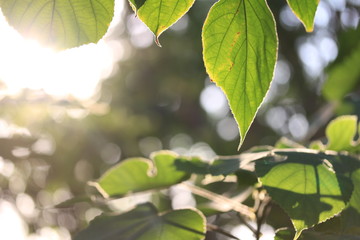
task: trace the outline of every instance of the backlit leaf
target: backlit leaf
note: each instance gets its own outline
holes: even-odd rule
[[[353,140],[355,136],[357,129],[357,117],[355,116],[342,116],[335,119],[329,123],[326,129],[326,135],[328,139],[328,144],[326,147],[327,149],[337,151],[342,151],[349,150],[354,147],[353,146]]]
[[[130,192],[136,192],[160,188],[168,187],[183,181],[189,178],[190,174],[176,169],[174,162],[180,159],[181,160],[187,161],[187,159],[178,156],[174,153],[167,151],[160,151],[151,155],[152,161],[142,158],[134,158],[123,161],[109,170],[101,177],[96,185],[100,191],[105,196],[116,196],[123,195]]]
[[[98,42],[105,34],[113,17],[114,11],[114,0],[76,0],[66,1],[62,0],[58,1],[54,0],[0,0],[0,6],[3,13],[11,26],[18,30],[24,36],[29,38],[36,39],[41,43],[59,49],[75,47],[85,44]]]
[[[241,139],[240,144],[241,145],[256,114],[269,88],[272,79],[277,53],[277,37],[275,29],[275,22],[265,0],[219,0],[211,9],[205,22],[202,34],[204,62],[208,73],[210,77],[225,93],[238,125]]]
[[[180,19],[191,7],[196,0],[129,0],[136,12],[138,18],[145,23],[148,27],[155,35],[157,44],[159,45],[158,38],[162,32],[163,32]]]
[[[315,14],[320,0],[287,0],[288,3],[290,7],[295,14],[305,27],[306,31],[309,32],[313,31]]]
[[[351,181],[343,175],[337,175],[328,163],[323,160],[327,157],[325,154],[318,154],[294,152],[277,152],[278,156],[266,158],[256,162],[256,172],[260,180],[267,191],[274,201],[278,203],[289,215],[296,230],[295,240],[299,237],[302,230],[309,228],[332,217],[342,211],[345,207],[351,195],[352,187]],[[287,159],[281,161],[277,160],[278,157]]]

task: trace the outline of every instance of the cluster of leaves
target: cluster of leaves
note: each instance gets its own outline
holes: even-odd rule
[[[356,239],[359,233],[360,207],[360,163],[356,155],[359,151],[359,142],[352,139],[358,134],[357,119],[351,116],[345,116],[330,123],[326,131],[328,143],[314,142],[307,148],[293,148],[282,143],[274,148],[266,147],[249,151],[232,158],[219,158],[210,163],[198,158],[181,156],[165,151],[154,153],[151,160],[139,158],[126,160],[115,166],[103,175],[97,182],[93,183],[101,194],[103,200],[115,199],[150,190],[160,195],[165,195],[162,190],[181,183],[194,193],[200,196],[196,209],[172,210],[168,199],[158,202],[140,204],[133,209],[124,213],[105,213],[92,221],[87,229],[77,235],[75,239],[126,239],[130,240],[141,239],[204,239],[207,229],[216,229],[206,222],[206,216],[232,211],[238,212],[246,220],[256,220],[259,226],[254,232],[258,239],[260,235],[260,227],[266,216],[266,207],[269,203],[268,197],[261,199],[261,205],[257,201],[261,197],[253,199],[256,204],[243,204],[231,196],[222,196],[224,188],[213,190],[210,184],[201,184],[208,175],[214,179],[218,176],[236,176],[236,182],[260,194],[265,189],[267,193],[289,216],[295,229],[279,230],[275,239]],[[234,116],[238,124],[242,143],[255,116],[269,88],[273,75],[277,54],[278,44],[275,21],[265,0],[219,0],[210,10],[204,25],[202,34],[204,63],[210,78],[223,90],[227,97]],[[32,1],[0,0],[0,6],[9,23],[25,36],[38,39],[43,43],[59,49],[75,47],[84,44],[98,41],[106,32],[114,13],[114,0],[97,1],[93,0],[55,1],[38,0]],[[159,36],[187,12],[193,4],[195,0],[130,0],[131,5],[139,19],[143,21],[154,34],[156,43],[160,45]],[[318,0],[288,0],[289,6],[303,23],[307,31],[312,31],[315,12],[318,4]],[[327,222],[331,219],[339,218],[343,226],[337,231],[303,231],[323,222]],[[350,62],[357,61],[359,51],[355,51],[350,60],[345,60],[342,70],[333,69],[334,80],[343,70],[350,69],[357,77],[358,71]],[[222,180],[211,184],[225,184]],[[217,230],[235,239],[231,234]],[[223,209],[224,202],[230,207]]]
[[[276,61],[278,44],[275,21],[271,12],[265,0],[220,0],[211,8],[205,21],[202,33],[203,45],[203,55],[205,66],[210,77],[223,91],[227,97],[234,116],[239,126],[241,145],[270,86]],[[9,23],[25,36],[37,39],[43,43],[59,49],[75,47],[84,44],[98,41],[105,34],[114,14],[114,0],[98,1],[93,0],[87,1],[81,0],[62,2],[41,0],[31,1],[1,0],[0,6]],[[196,0],[181,1],[177,0],[129,0],[130,4],[139,19],[143,21],[154,34],[157,43],[160,47],[158,38],[162,33],[182,17],[191,7]],[[307,31],[312,31],[314,23],[314,18],[319,0],[308,0],[304,2],[297,0],[289,0],[288,4],[304,25]]]
[[[283,144],[278,144],[277,148],[267,147],[259,147],[229,159],[219,157],[210,163],[196,157],[184,157],[168,151],[157,152],[152,155],[151,160],[140,158],[128,159],[108,170],[97,182],[93,183],[105,199],[110,199],[126,197],[132,194],[151,190],[155,194],[164,194],[163,190],[177,184],[181,184],[188,187],[193,194],[201,196],[203,200],[198,199],[196,209],[171,210],[171,204],[157,201],[139,205],[134,209],[128,212],[118,214],[106,213],[92,221],[89,227],[79,234],[75,239],[116,239],[120,236],[125,239],[204,239],[206,232],[206,216],[233,211],[237,212],[244,216],[245,221],[259,219],[259,207],[246,205],[237,201],[232,197],[226,197],[219,195],[223,189],[211,187],[217,184],[227,184],[221,179],[208,184],[203,184],[204,177],[212,176],[215,180],[217,176],[236,176],[237,185],[249,187],[255,191],[265,189],[267,193],[288,215],[293,223],[294,229],[285,230],[281,229],[277,232],[276,239],[345,239],[356,239],[359,233],[360,207],[360,162],[356,156],[358,143],[353,142],[353,137],[357,132],[355,127],[357,119],[352,116],[343,116],[332,121],[327,128],[328,144],[322,146],[322,151],[306,148],[292,148]],[[336,217],[342,223],[341,228],[331,232],[324,232],[317,230],[301,232],[327,220]],[[346,132],[346,136],[339,141],[339,147],[334,152],[333,140],[339,138],[338,132]],[[230,205],[229,210],[217,206],[225,203]],[[312,148],[319,145],[311,143]],[[190,178],[196,174],[197,178]]]

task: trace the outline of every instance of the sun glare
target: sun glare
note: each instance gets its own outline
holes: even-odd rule
[[[95,94],[100,81],[110,75],[113,71],[114,63],[118,60],[121,47],[118,43],[115,50],[113,44],[108,40],[101,40],[96,44],[89,44],[76,48],[58,52],[44,47],[33,40],[25,39],[14,29],[8,25],[2,13],[0,13],[0,82],[4,84],[0,87],[1,95],[16,95],[24,89],[42,90],[46,93],[55,97],[63,97],[72,96],[78,99],[87,99]],[[115,20],[119,20],[119,8],[117,6]],[[117,24],[113,22],[110,28]]]

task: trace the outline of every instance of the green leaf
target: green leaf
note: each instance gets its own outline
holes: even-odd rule
[[[354,233],[360,235],[360,171],[359,164],[360,166],[360,161],[358,161],[358,166],[351,174],[351,178],[354,185],[354,190],[351,197],[348,208],[341,214],[342,226],[343,230],[346,232],[350,233]]]
[[[175,153],[167,151],[161,151],[159,152],[153,153],[151,157],[153,161],[142,158],[134,158],[123,161],[106,172],[99,180],[96,186],[105,197],[117,196],[126,194],[130,192],[136,192],[160,188],[168,187],[188,179],[190,174],[182,171],[178,171],[174,165],[175,160],[179,160],[187,161],[187,158],[177,156]]]
[[[328,157],[324,154],[316,154],[301,152],[276,152],[277,156],[265,158],[256,162],[256,172],[263,185],[275,202],[277,202],[289,215],[297,233],[295,239],[299,237],[302,230],[309,228],[334,216],[344,209],[351,195],[352,188],[351,183],[345,176],[335,174],[328,161],[323,161]],[[279,161],[278,157],[287,159]]]
[[[322,151],[324,151],[326,148],[324,144],[319,140],[314,140],[316,141],[312,141],[309,146],[309,149],[317,150]]]
[[[11,26],[18,30],[25,37],[35,39],[45,45],[59,49],[70,48],[79,46],[83,44],[98,42],[106,32],[113,17],[114,11],[114,0],[73,0],[69,1],[29,0],[0,0],[0,6],[3,13]]]
[[[339,151],[351,150],[354,146],[353,145],[353,140],[355,136],[357,129],[357,117],[355,116],[342,116],[335,119],[329,123],[326,129],[326,135],[328,139],[328,145],[325,147],[330,150]]]
[[[358,214],[360,214],[360,168],[353,172],[352,171],[351,178],[352,179],[354,186],[354,190],[352,194],[352,196],[350,200],[349,206],[353,207],[356,211],[357,209]]]
[[[93,203],[92,198],[88,196],[84,195],[86,196],[79,196],[69,199],[54,206],[56,208],[69,208],[74,206],[75,204],[80,203],[89,203],[89,204]]]
[[[129,0],[138,17],[141,21],[145,23],[148,27],[154,34],[156,38],[156,43],[160,46],[158,41],[158,37],[167,29],[172,25],[178,21],[191,7],[196,0]]]
[[[142,204],[131,211],[120,215],[112,216],[107,216],[103,215],[94,219],[90,224],[89,227],[76,236],[74,240],[159,240],[201,240],[205,238],[206,224],[206,220],[202,213],[194,209],[186,209],[171,211],[160,215],[155,208],[150,204]]]
[[[332,67],[328,71],[328,77],[325,82],[323,86],[323,94],[326,99],[331,100],[341,100],[348,93],[353,91],[355,86],[359,83],[360,77],[360,68],[357,66],[360,61],[360,44],[359,44],[353,48],[351,52],[343,60]]]
[[[313,32],[315,14],[320,0],[287,0],[288,4],[294,13],[303,24],[307,32]]]
[[[277,54],[277,38],[274,20],[265,0],[219,0],[210,10],[204,25],[202,34],[204,62],[208,73],[211,79],[225,92],[231,108],[239,127],[240,135],[240,147],[244,139],[250,126],[269,88],[273,75]]]
[[[352,235],[338,234],[332,233],[334,234],[328,233],[309,231],[305,231],[299,238],[299,240],[359,240],[359,236]],[[276,230],[276,235],[274,240],[292,240],[295,233],[292,231],[288,229],[281,229],[277,231]]]

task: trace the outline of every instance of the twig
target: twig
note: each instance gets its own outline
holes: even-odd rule
[[[226,231],[219,227],[215,225],[211,224],[207,224],[207,230],[219,233],[233,239],[240,240],[239,238]]]
[[[318,130],[322,127],[330,120],[334,113],[334,109],[336,108],[336,104],[333,102],[331,102],[327,104],[319,109],[315,114],[313,118],[314,120],[311,124],[308,131],[306,135],[302,140],[302,142],[304,142],[308,141],[316,134]]]
[[[253,232],[254,235],[256,235],[257,230],[246,221],[247,220],[243,218],[243,216],[238,213],[237,214],[237,215],[240,221]]]
[[[227,205],[231,207],[231,209],[232,209],[252,220],[254,220],[256,216],[255,217],[254,209],[251,208],[241,203],[230,198],[225,197],[221,195],[214,193],[202,188],[198,187],[186,182],[184,182],[180,184],[186,187],[193,193],[197,195],[218,203]]]
[[[269,211],[268,212],[269,206],[268,208],[270,201],[271,203],[271,198],[267,196],[265,196],[264,199],[260,199],[261,201],[257,210],[256,211],[256,217],[257,227],[255,235],[256,239],[259,240],[262,235],[261,230],[262,225],[265,221],[265,220],[268,215]],[[260,192],[259,196],[261,194]]]

